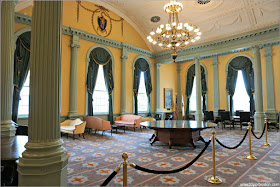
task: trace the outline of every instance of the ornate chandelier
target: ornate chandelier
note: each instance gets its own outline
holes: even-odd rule
[[[161,48],[166,49],[172,49],[172,51],[171,55],[175,63],[176,56],[177,58],[177,54],[176,50],[185,47],[190,43],[194,43],[195,41],[199,40],[202,33],[201,33],[197,27],[188,23],[181,23],[179,20],[178,14],[182,11],[183,7],[183,6],[180,2],[176,2],[176,0],[172,0],[164,6],[164,10],[169,16],[168,24],[164,25],[165,24],[161,24],[156,30],[151,32],[149,36],[147,38],[149,41],[155,45],[158,44]]]

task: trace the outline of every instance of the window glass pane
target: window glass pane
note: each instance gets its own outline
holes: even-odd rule
[[[104,76],[103,67],[102,65],[99,65],[98,73],[97,77],[96,84],[93,94],[93,113],[100,113],[100,112],[104,113],[108,113],[109,111],[109,96],[106,88]]]
[[[238,74],[236,84],[235,92],[233,98],[233,106],[235,111],[237,110],[250,111],[250,104],[249,102],[250,100],[246,90],[242,73],[242,71],[238,71]]]
[[[147,112],[148,110],[148,98],[146,92],[145,82],[144,78],[144,74],[145,73],[141,72],[140,77],[140,83],[138,93],[138,111],[141,112]]]
[[[190,97],[190,111],[195,111],[197,110],[196,105],[196,76],[194,76],[194,80],[193,84],[192,93]],[[202,107],[203,98],[201,95],[201,105]]]
[[[28,115],[29,113],[29,92],[30,76],[30,71],[29,71],[24,84],[22,89],[20,93],[20,98],[18,110],[18,115]]]

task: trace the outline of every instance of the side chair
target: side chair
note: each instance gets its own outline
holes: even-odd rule
[[[230,112],[228,111],[221,111],[221,118],[222,128],[223,126],[225,129],[225,125],[229,125],[230,126],[230,130],[232,126],[234,130],[234,124],[232,120],[231,121]]]

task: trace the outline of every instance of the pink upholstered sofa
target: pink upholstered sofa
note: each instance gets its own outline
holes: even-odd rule
[[[142,116],[127,114],[123,115],[122,115],[118,117],[116,117],[115,124],[117,126],[125,126],[132,127],[134,128],[134,132],[136,127],[140,127],[141,120]]]
[[[98,130],[99,130],[103,131],[102,134],[103,136],[104,131],[108,130],[111,130],[111,136],[112,134],[112,128],[110,124],[110,121],[106,121],[102,119],[96,117],[90,116],[85,116],[87,117],[83,117],[83,121],[86,121],[86,127],[91,129],[95,129],[95,133],[97,129]]]

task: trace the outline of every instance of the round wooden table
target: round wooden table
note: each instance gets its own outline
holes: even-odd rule
[[[186,120],[159,120],[157,121],[151,121],[141,122],[140,124],[145,127],[155,130],[154,134],[152,136],[149,140],[151,141],[151,146],[154,142],[159,141],[161,141],[169,144],[169,148],[170,148],[175,144],[181,144],[190,143],[194,148],[196,147],[194,143],[197,141],[202,140],[205,144],[204,138],[200,135],[200,131],[204,129],[209,128],[216,127],[216,124],[211,122],[198,121]]]

